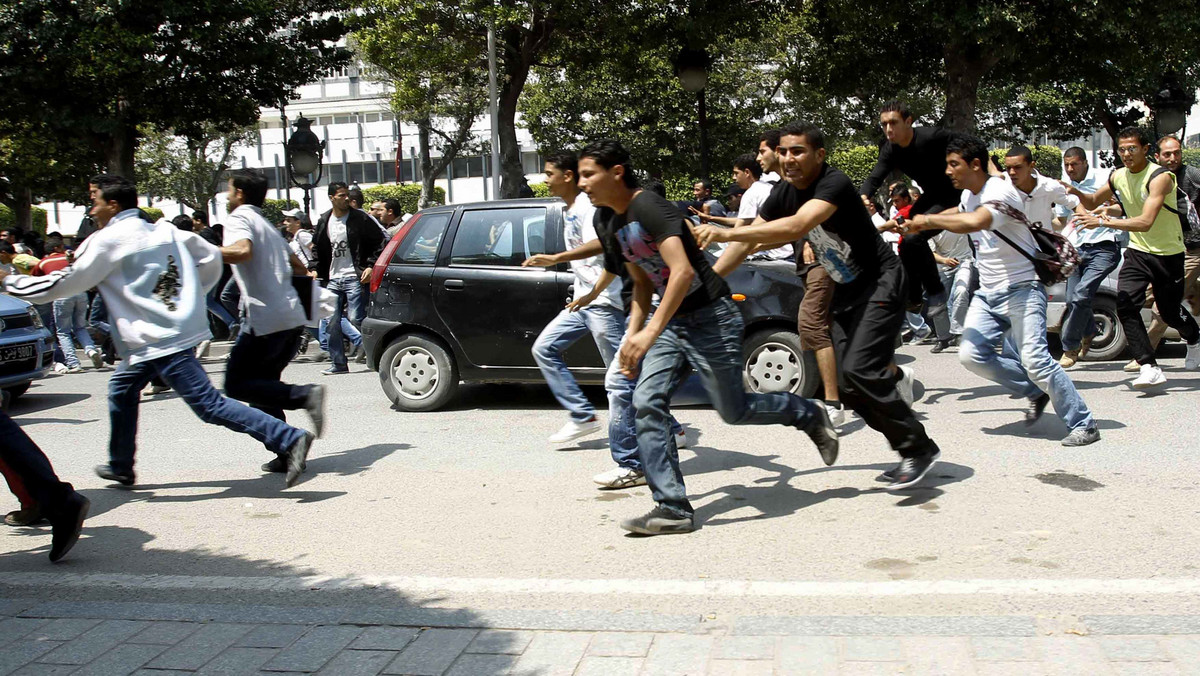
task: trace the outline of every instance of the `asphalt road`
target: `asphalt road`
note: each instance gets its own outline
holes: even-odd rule
[[[677,413],[693,440],[682,464],[702,528],[691,535],[650,538],[627,537],[616,522],[651,508],[648,489],[599,492],[590,478],[611,465],[603,437],[556,449],[544,440],[567,419],[543,386],[465,387],[453,410],[413,415],[392,410],[375,375],[356,365],[347,376],[320,376],[322,365],[294,364],[284,374],[292,382],[321,381],[330,388],[327,432],[314,447],[303,482],[285,491],[282,477],[258,471],[270,455],[251,438],[202,423],[171,393],[142,400],[136,487],[118,489],[93,476],[92,467],[106,459],[108,427],[104,371],[46,378],[14,405],[10,413],[47,453],[61,475],[94,501],[83,539],[62,566],[45,563],[48,530],[0,530],[0,579],[35,586],[48,598],[176,600],[202,602],[405,604],[452,608],[626,611],[728,615],[982,614],[1031,613],[1062,619],[1086,613],[1200,613],[1200,547],[1195,536],[1200,373],[1182,371],[1182,346],[1164,347],[1168,387],[1158,396],[1131,391],[1118,362],[1082,365],[1070,373],[1099,421],[1103,441],[1081,449],[1062,448],[1066,427],[1051,413],[1030,429],[1021,424],[1022,402],[964,371],[954,354],[930,355],[927,347],[904,347],[901,360],[917,370],[918,413],[944,454],[930,486],[895,496],[882,490],[875,476],[897,460],[882,438],[854,418],[844,426],[840,462],[826,469],[805,435],[784,427],[728,427],[708,408],[682,408]],[[223,361],[207,364],[218,383]],[[305,576],[302,585],[279,584]]]

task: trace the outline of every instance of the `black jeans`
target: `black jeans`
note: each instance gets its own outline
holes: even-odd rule
[[[922,303],[925,294],[933,298],[946,291],[941,276],[928,241],[943,231],[941,229],[922,231],[913,235],[905,235],[900,242],[898,253],[902,264],[909,280],[907,301],[910,306]],[[929,194],[923,194],[913,205],[910,215],[915,216],[919,214],[936,214],[958,205],[954,204],[944,204],[945,200],[932,199]]]
[[[1141,309],[1145,303],[1147,287],[1152,287],[1159,314],[1168,325],[1177,329],[1187,343],[1193,344],[1200,339],[1200,329],[1195,321],[1184,309],[1182,304],[1184,293],[1184,253],[1167,256],[1152,255],[1132,248],[1126,248],[1124,259],[1118,278],[1117,310],[1135,360],[1140,364],[1156,364],[1148,333],[1141,316]]]
[[[22,508],[27,506],[17,488],[22,488],[45,515],[52,518],[58,514],[66,500],[75,491],[70,484],[62,481],[57,477],[49,460],[32,439],[5,413],[0,410],[0,462],[7,468],[5,475],[20,485],[12,485],[13,491],[22,502]]]
[[[227,363],[224,386],[227,396],[244,402],[280,420],[286,420],[284,411],[304,408],[311,389],[309,385],[292,385],[281,382],[282,372],[298,350],[298,337],[304,331],[301,327],[259,336],[253,335],[246,331],[239,333]]]
[[[831,333],[839,367],[839,393],[844,404],[860,415],[868,426],[884,435],[894,450],[904,457],[920,457],[937,452],[937,447],[896,390],[898,377],[890,368],[894,361],[896,337],[905,321],[906,276],[902,266],[892,263],[881,270],[875,291],[867,302],[850,308],[840,309],[835,307]]]

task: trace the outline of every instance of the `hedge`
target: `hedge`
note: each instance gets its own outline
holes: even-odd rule
[[[283,217],[282,212],[286,210],[290,210],[299,208],[298,202],[288,199],[284,200],[266,199],[261,210],[264,217],[274,225],[279,226],[282,222]]]
[[[45,235],[47,231],[48,223],[48,215],[46,211],[38,207],[32,207],[32,213],[31,218],[33,230]],[[15,213],[8,207],[4,205],[0,205],[0,228],[14,228],[17,226]]]
[[[1037,170],[1042,175],[1057,179],[1062,178],[1062,151],[1054,146],[1039,145],[1030,148],[1034,158],[1034,163]],[[991,151],[991,155],[999,162],[1000,166],[1004,167],[1004,158],[1009,148],[999,148]]]
[[[164,213],[162,209],[151,207],[141,207],[141,210],[147,214],[151,218],[154,223],[164,218]]]
[[[397,184],[381,185],[363,189],[364,201],[364,206],[368,206],[372,202],[390,199],[397,199],[401,204],[404,213],[415,214],[419,209],[419,202],[421,186],[415,183]],[[435,187],[432,203],[436,205],[445,204],[446,196],[445,190],[440,187]]]
[[[534,196],[538,198],[548,198],[552,196],[547,185],[543,182],[531,183],[529,186],[533,192]]]
[[[866,146],[855,146],[844,148],[835,148],[828,156],[828,164],[840,170],[848,176],[856,188],[862,184],[873,169],[878,159],[879,150],[877,146],[870,145]]]
[[[1195,167],[1200,168],[1200,148],[1192,148],[1182,150],[1182,160],[1184,164]]]

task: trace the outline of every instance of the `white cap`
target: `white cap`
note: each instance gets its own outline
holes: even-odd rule
[[[281,214],[285,217],[291,217],[303,221],[304,212],[299,209],[284,210]]]

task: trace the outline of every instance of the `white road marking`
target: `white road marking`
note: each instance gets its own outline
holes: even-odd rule
[[[1200,579],[1035,579],[913,580],[863,582],[841,581],[742,581],[734,580],[536,579],[407,577],[393,576],[349,576],[243,577],[9,572],[0,577],[0,584],[12,586],[219,590],[246,591],[282,591],[302,589],[341,590],[383,589],[412,594],[424,593],[609,595],[622,594],[710,597],[858,597],[948,595],[1058,596],[1079,595],[1179,595],[1200,594]]]

